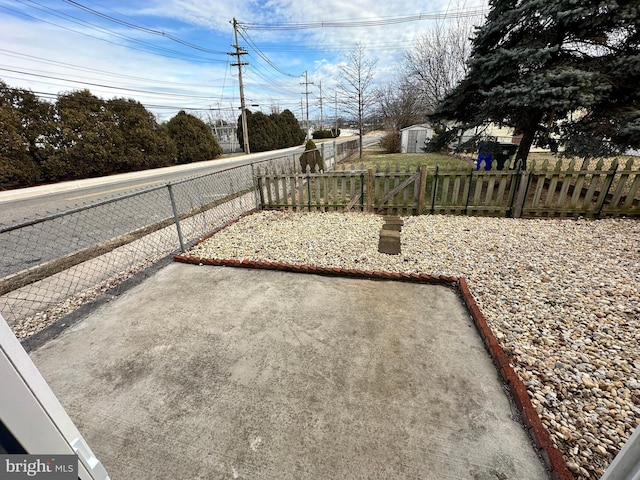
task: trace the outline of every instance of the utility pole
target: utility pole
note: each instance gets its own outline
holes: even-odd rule
[[[302,98],[300,99],[301,117],[301,124],[304,121],[305,113],[303,102]]]
[[[309,91],[308,86],[314,84],[313,82],[309,82],[308,79],[308,73],[309,72],[305,71],[305,82],[301,83],[305,85],[305,90],[304,94],[306,97],[306,125],[307,132],[306,134],[308,138],[309,136],[310,129],[309,116]]]
[[[238,30],[238,22],[234,17],[231,23],[232,23],[234,29],[235,43],[232,47],[235,48],[235,51],[227,54],[236,57],[237,61],[236,63],[231,64],[231,66],[238,66],[239,85],[241,106],[241,115],[243,132],[244,154],[250,154],[249,138],[247,123],[245,101],[242,74],[242,66],[249,64],[241,61],[241,56],[249,54],[244,48],[239,46],[237,28]]]
[[[319,83],[319,92],[320,98],[319,102],[320,112],[321,130],[324,130],[323,113],[323,100],[322,89],[321,80]]]

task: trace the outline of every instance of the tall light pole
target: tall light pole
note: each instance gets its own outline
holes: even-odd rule
[[[239,84],[241,107],[241,117],[243,133],[244,153],[249,155],[250,151],[249,140],[247,123],[245,101],[242,74],[242,65],[248,65],[247,61],[242,63],[241,59],[242,55],[249,54],[244,48],[239,46],[237,28],[238,30],[238,22],[234,17],[231,23],[232,23],[234,29],[235,43],[232,47],[235,48],[235,52],[228,53],[228,54],[237,58],[237,62],[230,65],[238,67]]]

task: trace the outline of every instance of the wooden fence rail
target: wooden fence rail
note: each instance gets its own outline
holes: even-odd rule
[[[256,178],[261,205],[263,209],[285,208],[301,211],[314,211],[351,210],[403,215],[424,214],[453,214],[519,217],[565,217],[640,216],[640,172],[631,158],[621,167],[616,159],[607,168],[601,159],[593,166],[586,160],[577,170],[574,161],[565,166],[561,160],[551,167],[547,161],[540,164],[532,163],[526,171],[518,167],[498,171],[495,161],[490,170],[473,169],[469,166],[438,165],[434,168],[425,165],[413,170],[386,166],[366,169],[363,165],[327,172],[257,171]]]

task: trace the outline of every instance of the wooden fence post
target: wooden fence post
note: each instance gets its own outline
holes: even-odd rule
[[[439,168],[439,164],[436,164],[436,168],[434,178],[431,207],[430,212],[433,215],[435,212],[435,205],[437,193],[438,181]]]
[[[519,182],[517,195],[513,211],[513,218],[521,218],[526,199],[529,187],[530,173],[526,170],[522,170]]]
[[[374,176],[373,169],[369,168],[367,171],[367,184],[366,197],[367,195],[366,204],[366,212],[370,213],[373,212],[374,195],[373,194],[373,178]]]
[[[597,209],[596,218],[600,218],[606,199],[613,182],[615,176],[618,169],[618,162],[617,157],[612,163],[610,172],[607,175],[607,186],[605,191],[601,192],[599,202],[599,204]]]
[[[417,203],[417,210],[416,214],[421,215],[424,209],[424,200],[426,188],[427,174],[427,169],[428,169],[427,165],[420,165],[420,172],[419,187]]]
[[[475,170],[471,169],[469,175],[468,185],[466,193],[465,203],[464,214],[467,215],[468,213],[468,209],[470,201],[470,197],[472,189],[473,181],[473,175],[474,171]]]
[[[521,178],[520,173],[521,173],[522,161],[519,159],[516,165],[515,164],[516,172],[512,173],[511,180],[511,196],[510,196],[508,209],[506,211],[506,216],[514,219],[514,204],[520,183]]]

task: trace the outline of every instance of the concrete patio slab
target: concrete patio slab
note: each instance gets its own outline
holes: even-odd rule
[[[549,478],[511,403],[468,313],[455,290],[443,286],[322,276],[272,271],[188,265],[174,263],[97,310],[30,355],[113,479],[302,479],[409,478],[432,479],[542,479]]]

